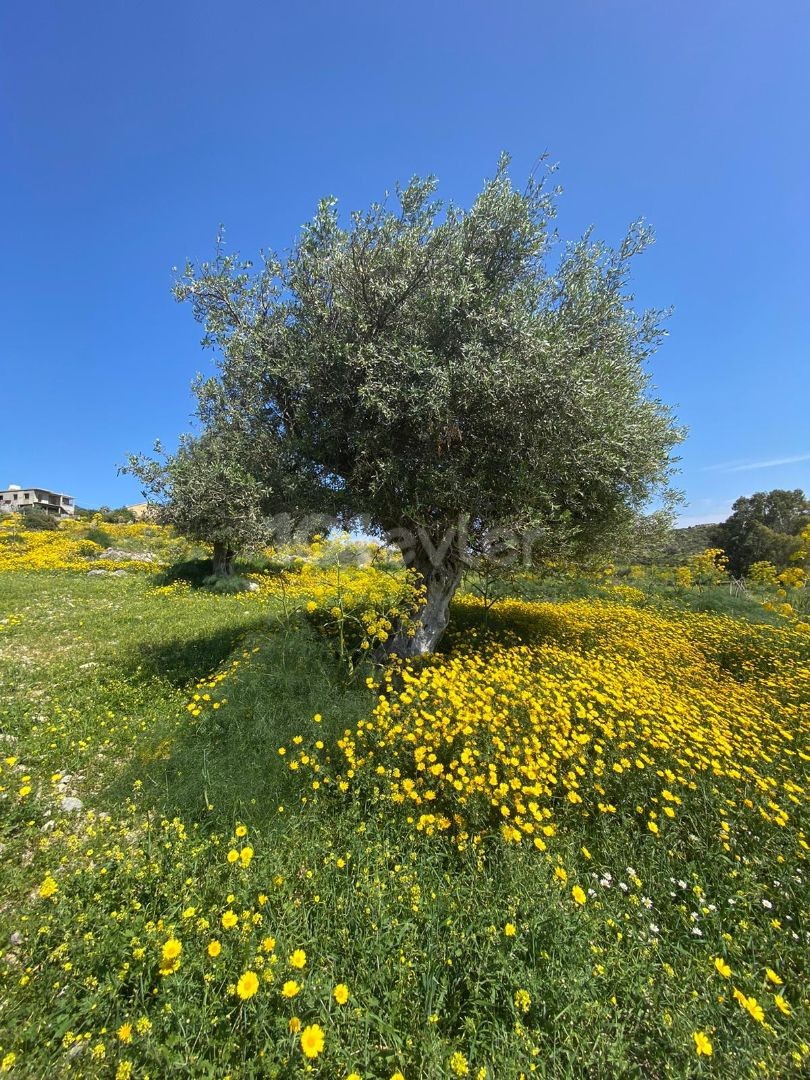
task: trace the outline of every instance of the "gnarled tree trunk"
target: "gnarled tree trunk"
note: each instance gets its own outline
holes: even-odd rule
[[[433,652],[446,629],[450,618],[450,603],[460,583],[462,574],[462,564],[455,547],[447,552],[434,551],[428,552],[421,545],[404,553],[407,564],[418,572],[424,583],[426,594],[424,605],[415,617],[416,633],[410,637],[404,629],[399,630],[388,644],[387,652],[406,658],[429,654]]]
[[[229,576],[233,574],[234,568],[235,552],[231,547],[223,542],[218,541],[213,543],[213,573],[218,576]]]

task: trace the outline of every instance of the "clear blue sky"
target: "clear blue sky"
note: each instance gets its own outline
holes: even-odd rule
[[[125,455],[190,428],[192,375],[211,369],[189,309],[173,303],[171,267],[211,255],[218,222],[226,225],[229,245],[251,255],[262,245],[284,248],[322,195],[335,193],[345,208],[361,207],[412,173],[436,173],[445,196],[467,204],[506,148],[519,181],[545,149],[560,164],[562,236],[574,237],[593,222],[598,235],[614,243],[630,221],[641,214],[656,227],[658,242],[637,266],[636,292],[640,305],[675,306],[669,337],[653,365],[660,395],[673,404],[691,433],[681,455],[686,521],[717,520],[739,494],[779,486],[810,488],[810,120],[810,6],[803,0],[765,4],[751,0],[596,0],[553,4],[540,0],[412,0],[407,5],[355,0],[324,2],[121,0],[6,0],[0,9],[0,195],[4,212],[0,304],[1,432],[0,483],[40,484],[71,493],[85,506],[136,501],[137,484],[115,473]]]

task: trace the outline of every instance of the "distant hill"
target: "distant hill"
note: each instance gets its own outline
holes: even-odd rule
[[[667,561],[678,561],[693,554],[701,552],[710,547],[714,546],[713,535],[718,526],[713,523],[673,529],[662,545],[661,556]]]
[[[717,524],[710,523],[672,529],[657,546],[636,555],[634,561],[645,564],[654,563],[679,564],[689,556],[703,551],[709,547],[716,546],[714,536]]]

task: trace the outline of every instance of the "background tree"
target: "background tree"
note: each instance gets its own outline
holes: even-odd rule
[[[197,438],[182,435],[176,454],[167,454],[156,444],[157,458],[133,454],[123,470],[138,477],[144,485],[144,494],[149,500],[150,516],[159,523],[173,524],[184,536],[213,545],[213,573],[220,575],[232,575],[235,556],[241,551],[257,546],[267,539],[269,531],[267,508],[270,492],[248,470],[240,456],[238,440],[233,432],[226,435],[210,428]]]
[[[646,227],[636,223],[615,252],[587,236],[564,249],[554,269],[549,267],[556,193],[533,177],[522,192],[511,186],[505,158],[467,212],[435,201],[435,180],[415,178],[398,194],[395,207],[384,201],[340,224],[335,199],[323,200],[286,259],[265,251],[258,268],[218,248],[215,262],[187,268],[175,291],[205,327],[204,343],[219,347],[221,375],[198,386],[202,410],[212,424],[238,416],[261,471],[262,453],[271,464],[282,454],[323,508],[364,517],[368,528],[394,540],[425,581],[426,598],[417,637],[393,642],[401,654],[431,651],[447,625],[449,604],[468,560],[493,546],[493,537],[520,535],[524,551],[539,556],[610,546],[654,495],[666,490],[672,448],[680,436],[665,405],[651,396],[645,362],[661,338],[660,312],[635,313],[627,287],[630,262],[652,239]]]
[[[715,528],[712,542],[725,550],[729,560],[729,570],[736,577],[743,576],[755,562],[767,561],[781,568],[786,566],[799,546],[798,536],[804,524],[810,521],[810,504],[801,489],[789,490],[775,489],[768,492],[759,492],[739,498],[733,503],[731,517]]]
[[[97,517],[101,518],[105,523],[131,523],[137,520],[135,514],[126,506],[111,509],[105,505],[95,509],[76,506],[75,517],[90,519]]]

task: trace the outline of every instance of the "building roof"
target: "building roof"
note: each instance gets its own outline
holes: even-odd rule
[[[27,487],[17,486],[11,486],[5,489],[0,489],[0,495],[7,494],[30,492],[43,492],[50,495],[56,495],[60,497],[73,498],[69,493],[60,492],[40,486],[31,486]]]

